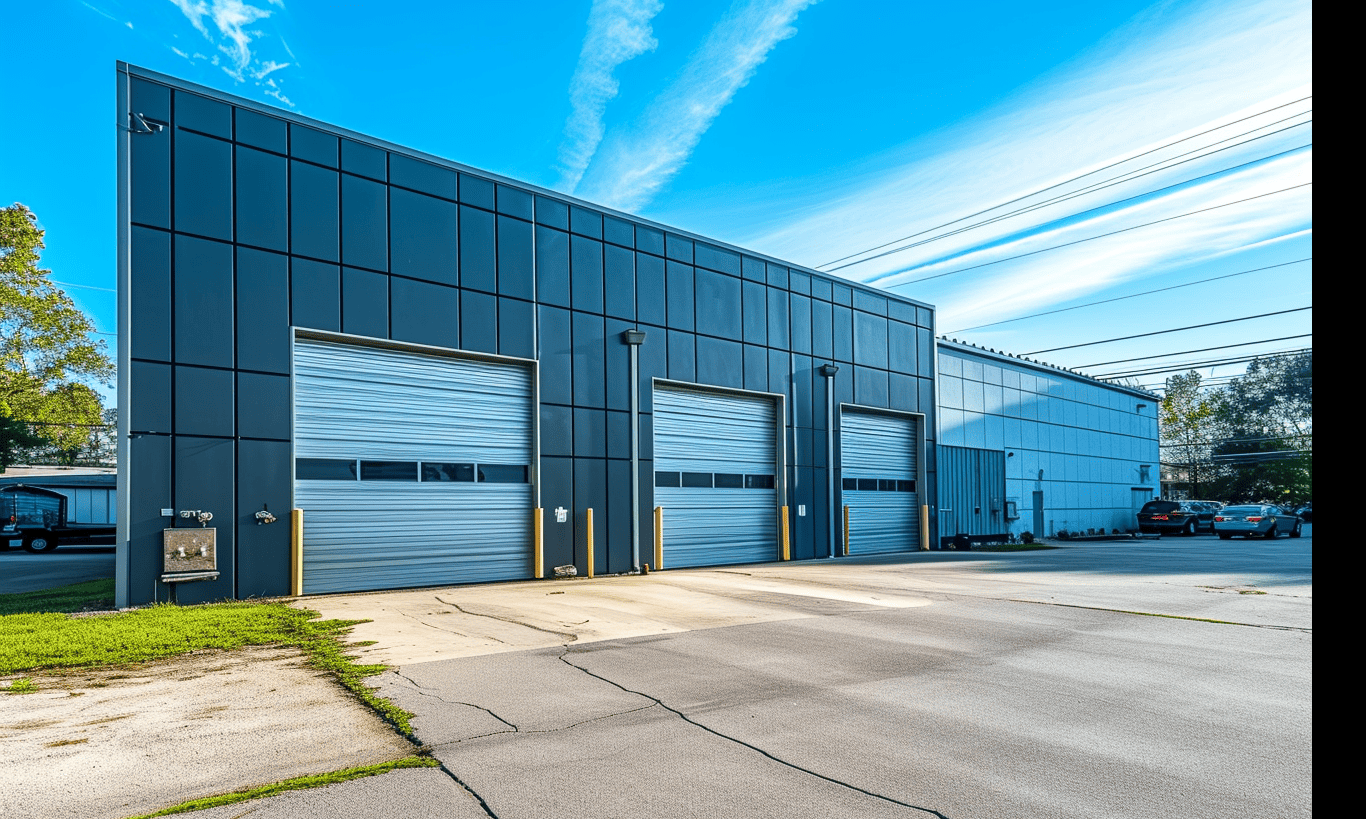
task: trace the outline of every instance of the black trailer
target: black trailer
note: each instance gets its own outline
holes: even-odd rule
[[[0,488],[0,517],[4,522],[0,537],[7,549],[11,540],[20,539],[24,548],[31,552],[50,552],[60,544],[98,544],[111,545],[115,543],[116,526],[111,524],[81,524],[68,522],[67,509],[68,500],[65,495],[48,489],[20,484]]]

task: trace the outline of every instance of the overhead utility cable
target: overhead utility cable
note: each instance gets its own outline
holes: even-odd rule
[[[1164,354],[1079,365],[1075,365],[1072,369],[1079,369],[1089,367],[1098,367],[1166,357],[1218,350],[1257,344],[1311,337],[1312,333],[1284,337],[1272,338],[1213,347],[1201,348]]]
[[[1171,372],[1246,363],[1273,355],[1291,355],[1310,351],[1313,347],[1308,347],[1263,354],[1240,356],[1180,363],[1136,370],[1099,374],[1092,376],[1098,378],[1132,378]]]
[[[1302,307],[1230,319],[1133,335],[1058,347],[1029,352],[1022,354],[1030,356],[1043,353],[1096,345],[1113,342],[1164,334],[1198,328],[1233,323],[1265,317],[1312,310],[1312,305]]]
[[[1032,314],[945,332],[944,335],[995,326],[1007,323],[1055,314],[1171,290],[1272,269],[1312,260],[1313,256],[1279,264],[1227,274],[1123,296]]]
[[[899,283],[898,286],[923,282],[1004,262],[1034,255],[1124,233],[1141,228],[1258,199],[1303,187],[1312,186],[1312,181],[1206,208],[1199,209],[1070,242],[974,265]],[[868,284],[899,274],[890,273],[868,280]]]
[[[1045,207],[1118,185],[1190,162],[1298,127],[1310,123],[1312,119],[1274,132],[1243,141],[1227,147],[1143,173],[1136,173],[1151,165],[1092,185],[1077,191],[1064,194],[941,234],[933,236],[835,267],[825,272],[833,272],[898,253]],[[1283,151],[1125,198],[1053,220],[1044,224],[1052,224],[1065,219],[1071,219],[1215,176],[1267,161],[1312,146],[1312,142]]]
[[[1058,183],[943,224],[936,227],[928,228],[920,232],[892,240],[881,245],[815,266],[821,268],[853,258],[860,255],[882,249],[896,243],[920,236],[990,212],[1071,183],[1100,172],[1176,145],[1282,108],[1312,99],[1310,95],[1230,122],[1202,132],[1158,146],[1149,150],[1078,175]]]

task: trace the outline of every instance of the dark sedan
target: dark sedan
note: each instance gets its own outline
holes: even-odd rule
[[[1137,521],[1140,532],[1149,533],[1178,533],[1186,535],[1194,535],[1198,530],[1213,531],[1214,512],[1206,505],[1174,501],[1154,500],[1146,503],[1137,514]]]
[[[1281,534],[1286,534],[1291,538],[1301,537],[1303,522],[1294,512],[1270,505],[1239,505],[1226,507],[1214,516],[1214,530],[1222,540],[1235,536],[1274,538]]]

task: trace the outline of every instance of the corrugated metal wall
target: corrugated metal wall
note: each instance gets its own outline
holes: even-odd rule
[[[315,593],[517,579],[531,575],[532,445],[532,375],[530,367],[299,339],[295,349],[296,506],[305,510],[304,591]]]
[[[1002,534],[1008,532],[1004,518],[1005,490],[1005,451],[951,446],[938,446],[938,457],[940,532],[945,537],[960,533],[969,535]]]
[[[654,415],[655,503],[664,509],[664,567],[673,568],[770,561],[779,557],[776,482],[776,404],[772,398],[656,388],[653,397]],[[694,484],[703,482],[703,475],[712,479],[709,486],[688,486],[690,475]],[[740,486],[727,486],[738,477]]]
[[[916,485],[918,436],[915,419],[846,409],[841,412],[841,501],[849,511],[849,554],[854,555],[903,551],[919,549],[919,489]]]

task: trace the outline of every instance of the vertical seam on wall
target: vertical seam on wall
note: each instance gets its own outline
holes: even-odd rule
[[[239,363],[237,346],[239,335],[237,329],[239,317],[238,292],[238,262],[237,173],[236,114],[238,109],[231,105],[229,109],[231,119],[230,164],[231,188],[230,192],[231,246],[232,269],[231,273],[232,347],[233,442],[232,463],[233,467],[232,492],[233,531],[232,546],[233,567],[232,578],[233,598],[239,598],[239,575],[240,541],[238,529],[236,525],[238,480],[240,475],[240,388],[237,368]]]
[[[344,174],[340,167],[340,152],[341,148],[339,139],[338,144],[338,163],[336,187],[337,203],[336,215],[337,243],[337,266],[338,276],[336,281],[338,300],[337,327],[339,332],[344,332],[343,322],[344,310],[344,271],[345,267],[344,252],[344,203],[343,199],[344,181]]]

